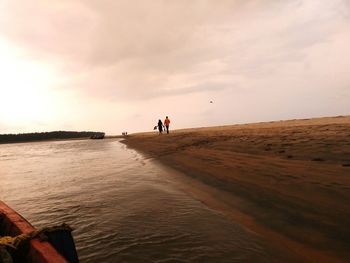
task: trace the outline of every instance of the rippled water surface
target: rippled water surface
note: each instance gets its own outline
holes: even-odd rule
[[[135,151],[128,149],[117,140],[80,140],[70,141],[44,142],[0,145],[0,198],[31,222],[36,227],[65,223],[69,224],[75,229],[73,233],[81,262],[252,262],[270,262],[274,260],[267,255],[258,238],[177,188],[175,183],[176,177],[155,161],[147,159]]]

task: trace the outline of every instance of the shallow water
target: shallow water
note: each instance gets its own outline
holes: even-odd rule
[[[0,145],[0,198],[37,227],[67,223],[75,229],[73,233],[79,256],[81,262],[258,262],[271,262],[279,260],[269,254],[259,238],[193,198],[176,187],[176,176],[153,160],[146,158],[135,151],[127,148],[117,140],[78,140],[68,141],[44,142]]]

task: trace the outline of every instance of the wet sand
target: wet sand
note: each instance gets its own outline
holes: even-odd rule
[[[185,174],[182,178],[184,190],[212,208],[216,209],[258,235],[278,250],[285,250],[302,262],[349,262],[350,256],[350,116],[340,116],[338,117],[297,120],[179,130],[173,131],[169,134],[143,133],[130,135],[122,142],[129,146]]]

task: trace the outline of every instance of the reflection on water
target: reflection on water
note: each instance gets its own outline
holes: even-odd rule
[[[36,227],[58,224],[65,222],[69,224],[75,229],[73,233],[81,262],[252,262],[269,262],[274,261],[266,255],[266,251],[256,237],[214,211],[177,189],[172,182],[173,179],[165,169],[132,150],[128,149],[116,140],[81,140],[73,141],[44,142],[0,145],[0,198],[30,221]]]

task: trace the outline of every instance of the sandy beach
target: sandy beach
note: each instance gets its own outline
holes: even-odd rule
[[[129,135],[122,143],[143,153],[184,174],[181,178],[184,190],[210,207],[219,211],[261,237],[277,249],[286,250],[302,262],[349,262],[350,256],[350,116],[333,117],[214,127],[178,130],[160,135],[154,132]]]

